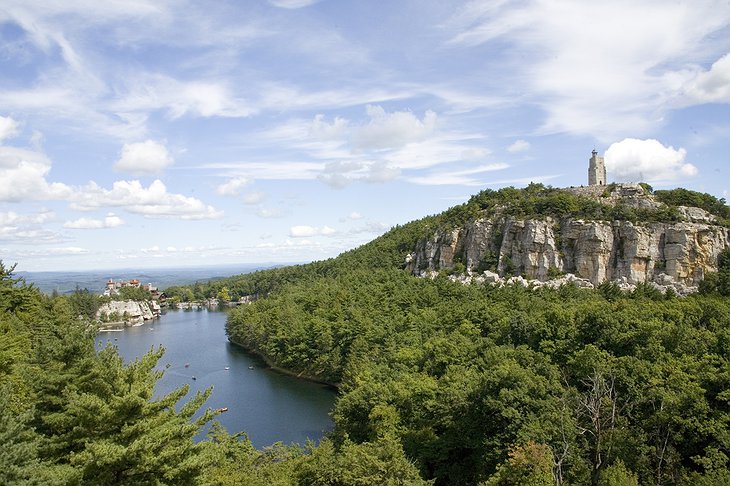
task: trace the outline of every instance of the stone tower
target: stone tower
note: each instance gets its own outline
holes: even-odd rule
[[[595,148],[592,152],[592,156],[589,161],[588,178],[588,185],[606,185],[606,170],[603,156],[599,156]]]

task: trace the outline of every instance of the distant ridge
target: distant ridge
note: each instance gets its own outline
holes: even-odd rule
[[[156,268],[152,269],[136,268],[106,270],[33,272],[21,271],[15,272],[16,276],[24,278],[27,283],[31,283],[45,293],[49,294],[55,291],[61,294],[68,294],[73,292],[77,287],[81,289],[85,288],[94,293],[102,293],[107,279],[123,279],[136,278],[145,283],[153,283],[161,289],[175,285],[184,285],[221,279],[234,274],[248,273],[259,270],[274,268],[282,265],[274,263],[262,263],[260,264],[242,264],[220,265],[180,268]]]

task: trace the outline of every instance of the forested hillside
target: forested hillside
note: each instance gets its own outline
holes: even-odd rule
[[[465,222],[481,211],[612,211],[548,188],[483,192],[463,206],[395,228],[367,245],[326,261],[253,273],[205,284],[168,290],[171,296],[256,295],[258,300],[232,310],[227,326],[228,338],[292,372],[338,385],[333,434],[318,445],[253,447],[242,431],[225,432],[204,409],[205,394],[187,398],[185,387],[158,399],[152,391],[161,372],[154,369],[164,351],[158,348],[126,366],[113,347],[95,349],[95,324],[90,320],[89,293],[49,297],[14,277],[11,269],[0,264],[0,484],[419,485],[730,485],[730,249],[720,253],[716,273],[708,274],[698,294],[681,298],[642,284],[629,294],[610,282],[588,291],[567,284],[559,289],[465,285],[450,279],[447,271],[431,279],[415,277],[405,270],[404,256],[425,233]],[[192,441],[205,424],[214,422],[206,441]]]
[[[267,357],[275,365],[340,386],[332,444],[336,449],[346,444],[371,444],[384,438],[397,441],[425,478],[439,484],[615,484],[730,484],[728,457],[730,414],[730,250],[721,253],[717,273],[708,274],[700,293],[683,299],[642,284],[629,294],[609,282],[587,292],[568,285],[556,290],[464,285],[450,281],[445,272],[433,280],[414,277],[402,270],[403,256],[423,232],[459,224],[480,212],[500,208],[515,212],[553,214],[561,211],[584,215],[614,212],[659,220],[679,218],[671,205],[639,215],[630,208],[601,206],[563,192],[531,188],[524,190],[486,191],[448,212],[399,227],[367,245],[329,261],[238,277],[225,285],[267,297],[237,309],[229,317],[228,330],[231,340]],[[693,197],[710,208],[717,202],[687,191],[667,192],[660,197],[680,205]]]

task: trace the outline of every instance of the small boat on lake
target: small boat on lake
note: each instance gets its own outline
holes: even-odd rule
[[[227,366],[223,369],[228,370],[231,368],[228,366]]]
[[[223,408],[219,408],[218,411],[219,412],[224,413],[222,412],[226,412],[228,411],[228,407],[221,407]]]
[[[187,368],[189,367],[189,363],[185,363],[184,367],[185,365],[185,368]]]
[[[248,367],[250,369],[248,370],[253,370],[254,369],[254,365],[253,367],[252,365]]]

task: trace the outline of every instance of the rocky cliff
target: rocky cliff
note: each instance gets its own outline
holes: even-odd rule
[[[730,245],[730,231],[727,227],[716,224],[713,216],[700,208],[678,207],[678,216],[682,221],[645,223],[620,220],[608,221],[545,217],[531,219],[495,214],[473,220],[463,226],[446,231],[437,231],[429,237],[421,239],[406,260],[407,267],[415,274],[448,269],[469,273],[496,272],[501,276],[520,275],[528,279],[543,281],[565,274],[572,274],[595,285],[605,281],[618,281],[631,284],[654,282],[663,285],[674,283],[685,286],[696,286],[708,271],[716,271],[718,253]],[[593,195],[603,204],[623,203],[635,207],[660,207],[651,196],[627,185],[603,196]]]
[[[141,324],[146,320],[150,320],[160,316],[160,306],[155,301],[147,302],[129,301],[112,301],[101,305],[97,313],[97,319],[106,324],[132,326]]]

